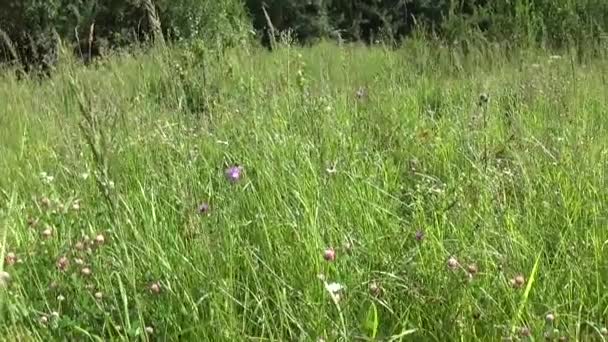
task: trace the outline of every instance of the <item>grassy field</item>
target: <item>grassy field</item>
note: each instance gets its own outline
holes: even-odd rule
[[[285,46],[273,53],[254,49],[215,53],[198,48],[116,56],[89,68],[67,62],[49,81],[19,80],[7,74],[0,78],[0,257],[0,336],[5,340],[111,340],[282,341],[421,341],[539,339],[595,341],[608,340],[608,115],[607,59],[575,60],[576,55],[505,49],[498,47],[472,48],[467,53],[413,41],[398,50],[322,44],[308,49]]]

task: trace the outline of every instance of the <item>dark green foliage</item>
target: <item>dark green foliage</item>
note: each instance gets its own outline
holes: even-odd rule
[[[556,0],[342,0],[247,0],[247,5],[252,15],[254,27],[266,31],[267,21],[262,10],[265,5],[271,21],[277,31],[292,29],[298,39],[305,41],[321,36],[335,36],[339,34],[342,39],[372,41],[378,39],[398,40],[410,34],[417,28],[423,27],[429,32],[450,41],[466,38],[471,31],[483,32],[488,39],[514,40],[520,43],[544,43],[559,47],[569,42],[597,39],[608,30],[608,2],[601,0],[584,0],[580,1]]]
[[[580,49],[596,46],[595,42],[606,37],[608,29],[608,1],[601,0],[385,0],[122,0],[4,0],[0,2],[0,62],[17,59],[25,64],[46,65],[56,59],[43,56],[56,54],[57,46],[54,31],[66,42],[73,43],[76,54],[87,60],[102,53],[105,47],[115,48],[149,40],[151,30],[150,19],[145,4],[152,3],[161,24],[162,31],[169,40],[202,38],[208,45],[235,46],[244,39],[252,26],[261,33],[262,41],[266,46],[281,33],[288,31],[293,39],[303,43],[326,37],[342,40],[373,42],[377,40],[398,42],[416,30],[429,33],[450,43],[461,43],[465,51],[471,37],[512,42],[516,44],[542,44],[548,47],[576,46]],[[269,22],[273,25],[275,37],[271,37]]]
[[[29,1],[7,0],[0,5],[0,29],[3,33],[0,42],[0,61],[11,60],[18,58],[22,61],[27,71],[34,69],[42,70],[48,72],[56,60],[58,44],[53,26],[53,20],[58,16],[60,5],[59,1],[49,1],[33,0]]]
[[[267,29],[267,20],[263,14],[262,8],[265,4],[272,23],[277,30],[293,29],[299,39],[306,40],[323,35],[339,36],[343,39],[350,40],[362,40],[370,42],[376,39],[398,39],[408,35],[418,26],[422,24],[438,34],[442,31],[442,26],[452,18],[458,18],[475,14],[478,6],[485,5],[485,1],[473,0],[454,1],[438,0],[310,0],[306,1],[292,0],[280,1],[248,0],[247,4],[252,14],[254,26],[259,29]]]
[[[87,60],[102,53],[105,47],[116,48],[149,40],[152,29],[145,4],[147,0],[4,0],[0,4],[0,29],[3,33],[0,42],[0,62],[17,59],[27,65],[31,63],[38,65],[38,59],[33,56],[32,49],[26,46],[36,45],[36,51],[43,50],[39,45],[48,45],[49,32],[57,32],[64,42],[73,44],[75,53]],[[212,41],[216,38],[227,43],[242,36],[238,33],[247,32],[244,7],[239,0],[218,1],[214,0],[152,0],[164,34],[172,39],[203,37]],[[12,50],[17,50],[16,57]]]

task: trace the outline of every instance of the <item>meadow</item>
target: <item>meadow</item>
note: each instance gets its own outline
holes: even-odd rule
[[[510,49],[496,44],[451,48],[411,38],[402,48],[324,43],[305,48],[284,44],[272,52],[251,47],[216,51],[197,47],[118,54],[87,67],[73,61],[63,62],[50,79],[19,79],[6,71],[0,78],[0,261],[0,336],[6,341],[55,340],[337,341],[608,340],[608,120],[607,58],[581,58],[575,51],[549,52],[539,49]]]

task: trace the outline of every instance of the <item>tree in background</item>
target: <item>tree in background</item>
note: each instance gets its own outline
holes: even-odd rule
[[[29,70],[32,66],[40,66],[46,56],[57,55],[58,40],[53,38],[59,36],[64,42],[74,45],[74,51],[86,61],[95,56],[101,54],[105,47],[112,49],[123,47],[148,41],[151,36],[151,27],[145,3],[153,3],[164,34],[172,40],[203,38],[209,41],[221,41],[227,44],[243,37],[243,32],[248,32],[250,28],[244,5],[240,0],[155,0],[5,0],[0,3],[0,62],[19,61]]]
[[[506,41],[519,44],[541,44],[547,47],[575,46],[583,49],[606,37],[608,29],[608,1],[601,0],[331,0],[76,0],[5,0],[0,3],[0,62],[17,59],[27,66],[34,65],[50,66],[56,59],[57,37],[75,46],[75,51],[86,60],[103,52],[103,47],[118,48],[148,41],[151,29],[148,13],[151,5],[160,22],[162,31],[170,41],[195,39],[214,46],[235,46],[242,43],[252,27],[261,33],[262,43],[267,46],[276,38],[270,35],[288,31],[292,38],[302,43],[314,42],[317,38],[338,37],[343,40],[372,42],[376,40],[398,42],[420,28],[447,42],[466,41],[473,31],[491,41]]]

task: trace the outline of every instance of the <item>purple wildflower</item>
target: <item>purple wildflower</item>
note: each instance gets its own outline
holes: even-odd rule
[[[232,166],[225,171],[225,174],[227,178],[230,182],[235,182],[239,181],[242,175],[242,167],[240,166]]]
[[[420,230],[416,232],[415,237],[417,241],[421,241],[424,240],[425,236],[425,233],[422,231]]]
[[[203,203],[199,205],[197,211],[201,214],[208,214],[210,209],[210,207],[208,203]]]

